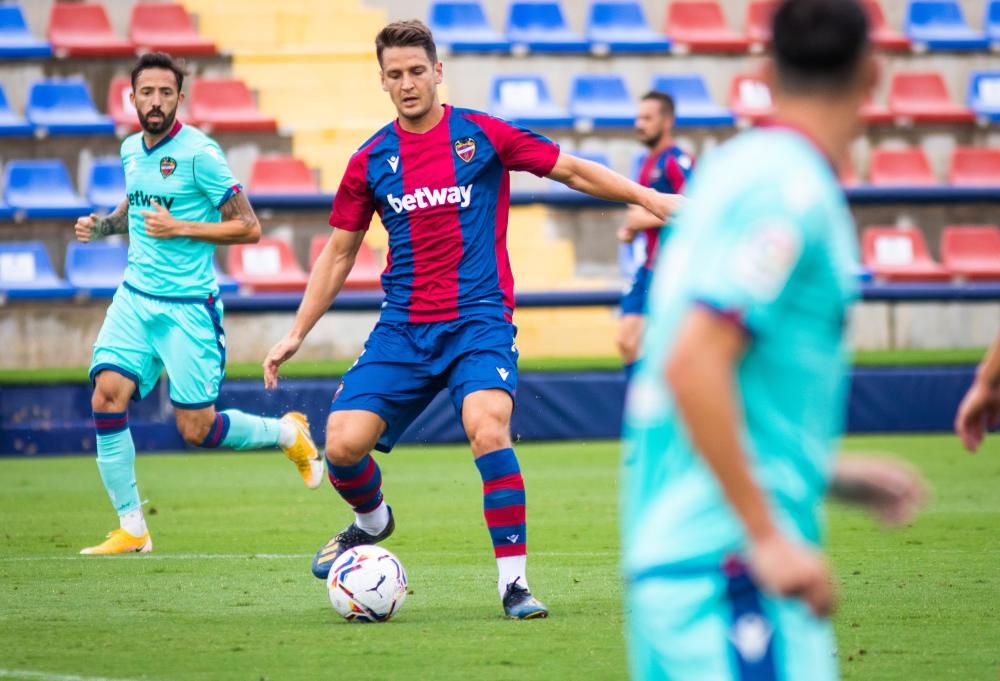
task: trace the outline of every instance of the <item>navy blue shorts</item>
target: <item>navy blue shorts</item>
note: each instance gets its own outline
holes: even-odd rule
[[[647,315],[648,296],[649,288],[652,282],[653,274],[653,270],[641,265],[635,273],[632,284],[628,291],[623,295],[620,304],[622,314],[630,314]]]
[[[516,327],[505,319],[476,316],[442,322],[422,323],[379,321],[371,333],[357,362],[344,376],[331,405],[331,411],[362,410],[378,414],[388,425],[376,446],[377,451],[388,452],[441,389],[447,388],[459,418],[465,395],[490,388],[504,390],[514,398],[516,392],[518,351],[515,343]]]

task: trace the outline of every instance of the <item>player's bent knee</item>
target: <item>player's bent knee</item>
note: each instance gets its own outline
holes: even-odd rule
[[[506,422],[491,419],[475,426],[469,434],[470,444],[475,455],[480,455],[507,448],[512,446],[509,426]]]
[[[204,418],[189,416],[182,416],[178,413],[177,420],[177,428],[184,441],[188,444],[194,446],[201,446],[208,435],[214,422],[214,413],[212,418]]]

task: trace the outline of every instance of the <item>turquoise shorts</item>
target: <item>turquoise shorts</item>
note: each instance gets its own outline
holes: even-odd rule
[[[138,400],[150,394],[165,368],[169,381],[169,396],[175,408],[198,409],[214,405],[224,376],[225,358],[225,337],[222,325],[223,309],[221,301],[214,295],[203,298],[167,298],[141,292],[125,282],[116,292],[94,346],[89,378],[94,382],[98,373],[105,370],[114,371],[132,380],[137,387],[132,399]]]
[[[829,620],[814,617],[802,601],[774,598],[759,591],[744,569],[725,571],[720,570],[698,574],[650,576],[631,582],[627,590],[627,629],[629,662],[633,681],[834,681],[838,678],[833,631]]]

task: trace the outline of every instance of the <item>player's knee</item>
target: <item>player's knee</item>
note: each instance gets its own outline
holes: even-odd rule
[[[127,407],[128,398],[120,395],[118,390],[104,382],[98,380],[92,395],[92,408],[94,412],[113,412],[124,411]]]
[[[368,453],[369,449],[366,442],[361,442],[357,435],[352,433],[350,429],[331,423],[328,427],[327,432],[325,454],[327,459],[331,465],[344,467],[356,464]]]
[[[177,423],[177,427],[181,436],[186,443],[193,446],[200,446],[208,435],[213,423],[213,419],[183,418],[178,418]]]
[[[474,453],[479,455],[511,447],[511,440],[509,426],[506,422],[499,419],[485,419],[471,429],[469,434],[470,444]]]

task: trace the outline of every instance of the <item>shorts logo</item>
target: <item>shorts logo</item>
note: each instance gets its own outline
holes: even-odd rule
[[[160,163],[160,168],[161,176],[165,179],[171,175],[177,169],[177,161],[170,156],[161,158]]]
[[[476,141],[472,138],[464,138],[459,140],[455,141],[454,146],[456,153],[460,159],[467,163],[471,161],[475,154],[476,150]]]
[[[508,369],[497,367],[496,369],[502,380],[506,382],[510,373]]]
[[[751,665],[760,662],[767,655],[772,635],[772,628],[765,618],[755,613],[745,613],[738,618],[732,626],[729,635],[730,640],[742,659]]]

